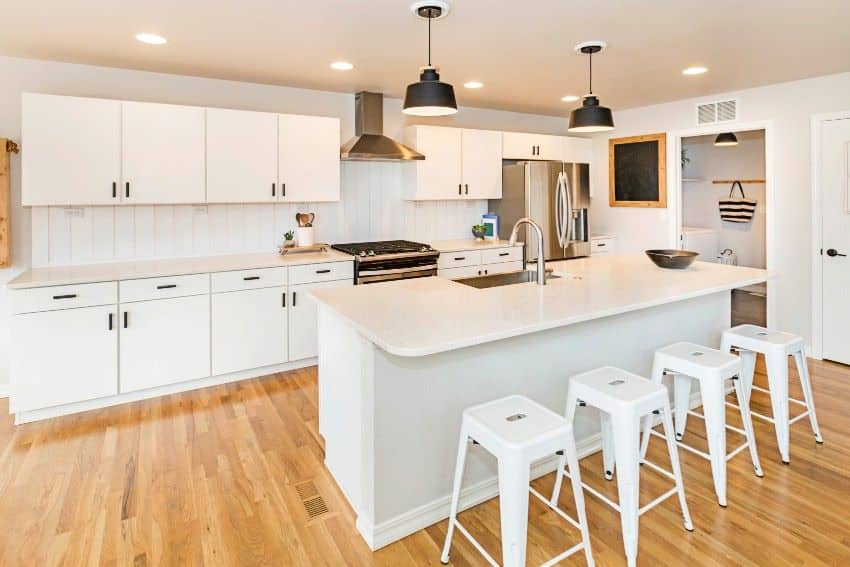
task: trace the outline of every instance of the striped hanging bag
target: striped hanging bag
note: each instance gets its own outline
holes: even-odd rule
[[[721,219],[726,222],[743,223],[747,223],[752,220],[757,204],[757,200],[747,198],[744,192],[740,181],[734,181],[728,198],[723,198],[719,200],[719,207]],[[736,187],[740,190],[741,198],[736,198],[732,196]]]

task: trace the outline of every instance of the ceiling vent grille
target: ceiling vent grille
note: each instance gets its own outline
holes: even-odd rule
[[[737,120],[737,99],[730,99],[732,100],[718,101],[707,103],[702,103],[697,105],[697,124],[700,125],[722,122],[729,122]]]

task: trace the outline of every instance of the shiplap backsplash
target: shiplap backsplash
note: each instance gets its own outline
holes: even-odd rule
[[[341,202],[335,203],[197,205],[156,206],[38,207],[32,209],[33,266],[52,266],[154,258],[183,257],[273,251],[281,243],[283,234],[296,226],[295,213],[303,211],[315,212],[316,241],[328,243],[406,238],[424,242],[470,236],[470,229],[487,209],[487,200],[415,202],[402,200],[402,168],[414,166],[406,163],[343,162],[341,178]]]

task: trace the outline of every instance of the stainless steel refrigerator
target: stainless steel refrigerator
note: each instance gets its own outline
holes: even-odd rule
[[[590,255],[588,214],[590,205],[589,186],[589,165],[543,161],[503,161],[503,190],[501,200],[489,200],[489,210],[499,216],[499,238],[508,239],[515,222],[522,217],[529,217],[541,226],[543,232],[545,260],[558,260]],[[537,260],[537,242],[536,232],[526,226],[520,235],[524,240],[525,259],[530,262]]]

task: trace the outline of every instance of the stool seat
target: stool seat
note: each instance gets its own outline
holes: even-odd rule
[[[658,403],[659,398],[667,395],[664,387],[653,383],[640,376],[619,368],[607,366],[596,369],[571,377],[570,382],[570,388],[574,390],[578,398],[582,401],[609,413],[618,413],[624,409],[631,409],[642,414],[660,407]]]
[[[732,328],[724,332],[724,335],[730,339],[736,347],[757,352],[764,353],[770,349],[780,349],[790,354],[805,346],[804,338],[791,333],[769,329],[751,324],[744,324]]]
[[[492,452],[497,450],[496,445],[519,449],[540,444],[543,439],[558,439],[567,434],[572,434],[572,427],[562,416],[523,396],[515,395],[496,400],[465,409],[464,416],[477,427],[476,441]]]
[[[655,354],[656,359],[666,368],[692,376],[711,376],[724,379],[728,378],[730,371],[738,372],[740,364],[740,359],[734,355],[693,343],[687,342],[678,342],[657,350]]]

